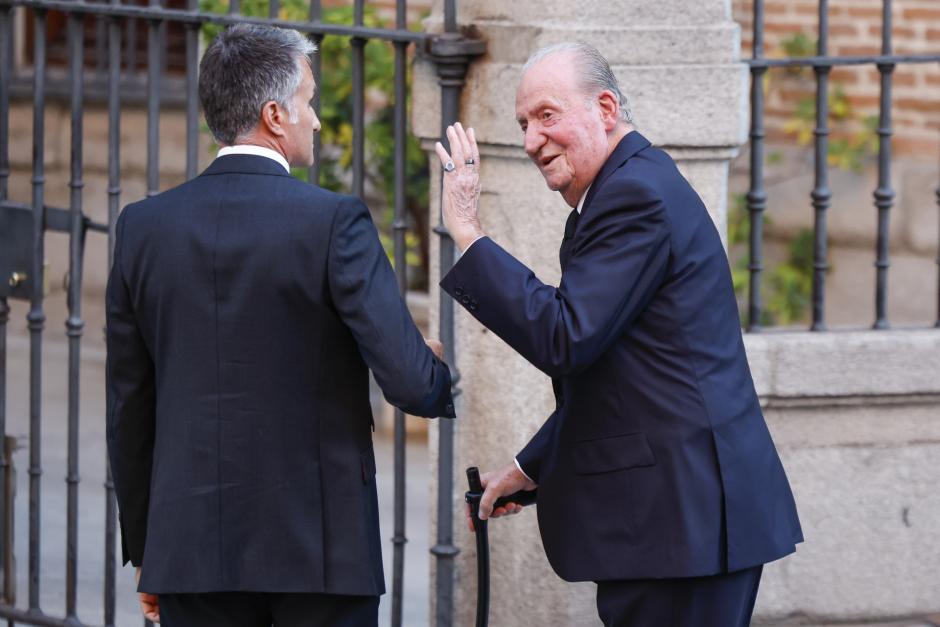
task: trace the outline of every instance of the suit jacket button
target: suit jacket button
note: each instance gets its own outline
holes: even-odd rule
[[[476,303],[474,302],[473,302],[468,305],[468,309],[471,311],[476,311],[478,307]]]
[[[454,412],[454,408],[453,404],[447,404],[445,408],[445,411],[448,413],[452,413]]]
[[[458,297],[459,297],[463,296],[465,292],[463,288],[461,287],[456,287],[454,290],[454,294]]]
[[[464,295],[461,299],[461,303],[465,304],[466,305],[470,303],[471,299],[469,295]]]

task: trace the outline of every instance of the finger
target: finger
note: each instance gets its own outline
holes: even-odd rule
[[[481,520],[485,520],[493,513],[493,507],[498,496],[497,491],[488,486],[485,490],[480,502],[479,509],[479,517]]]
[[[468,159],[472,158],[472,153],[469,139],[463,126],[457,121],[454,126],[458,138],[460,142],[462,155],[464,156],[464,159]]]
[[[441,162],[442,166],[449,161],[451,161],[451,158],[447,151],[441,143],[442,142],[436,142],[435,147],[435,151],[439,157]]]
[[[475,132],[472,127],[467,130],[467,136],[469,141],[469,145],[470,153],[475,162],[478,164],[480,163],[480,157],[478,145],[475,138]]]
[[[464,163],[464,154],[462,146],[456,130],[454,126],[448,126],[446,133],[450,144],[451,153],[454,163],[459,167]]]
[[[492,518],[496,518],[507,515],[511,513],[507,507],[502,506],[494,509],[491,516]]]

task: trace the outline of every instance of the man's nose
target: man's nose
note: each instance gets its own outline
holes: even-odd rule
[[[544,136],[535,127],[535,125],[529,125],[524,134],[524,150],[530,158],[534,159],[545,142]]]
[[[319,119],[315,112],[313,115],[313,131],[315,132],[319,132],[321,128],[321,124]]]

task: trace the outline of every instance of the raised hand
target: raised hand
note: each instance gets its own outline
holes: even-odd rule
[[[462,252],[474,241],[483,235],[478,215],[481,186],[479,174],[480,158],[473,128],[466,130],[458,122],[446,129],[451,151],[450,155],[440,142],[436,142],[435,149],[440,159],[443,171],[442,208],[444,225]]]

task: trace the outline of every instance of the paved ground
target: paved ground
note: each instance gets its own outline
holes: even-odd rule
[[[91,299],[86,299],[83,312],[86,323],[82,347],[80,402],[81,409],[78,592],[79,616],[84,622],[101,624],[103,600],[105,435],[104,426],[104,351],[102,309]],[[47,613],[63,615],[65,603],[66,474],[67,368],[68,347],[64,331],[65,309],[62,295],[50,297],[46,305],[47,325],[43,336],[41,546],[41,606]],[[7,375],[7,433],[17,437],[23,447],[14,456],[17,478],[15,537],[17,562],[17,605],[25,607],[28,597],[27,573],[28,523],[28,445],[29,340],[25,322],[26,304],[14,303],[9,325]],[[407,535],[405,574],[404,625],[427,626],[428,573],[429,565],[427,518],[428,473],[426,448],[420,438],[409,442],[407,453],[408,468]],[[393,453],[389,438],[376,439],[379,497],[382,514],[387,586],[391,592],[392,483]],[[134,594],[131,568],[119,569],[117,592],[118,611],[117,626],[142,625]],[[382,597],[381,624],[389,624],[390,593]]]

